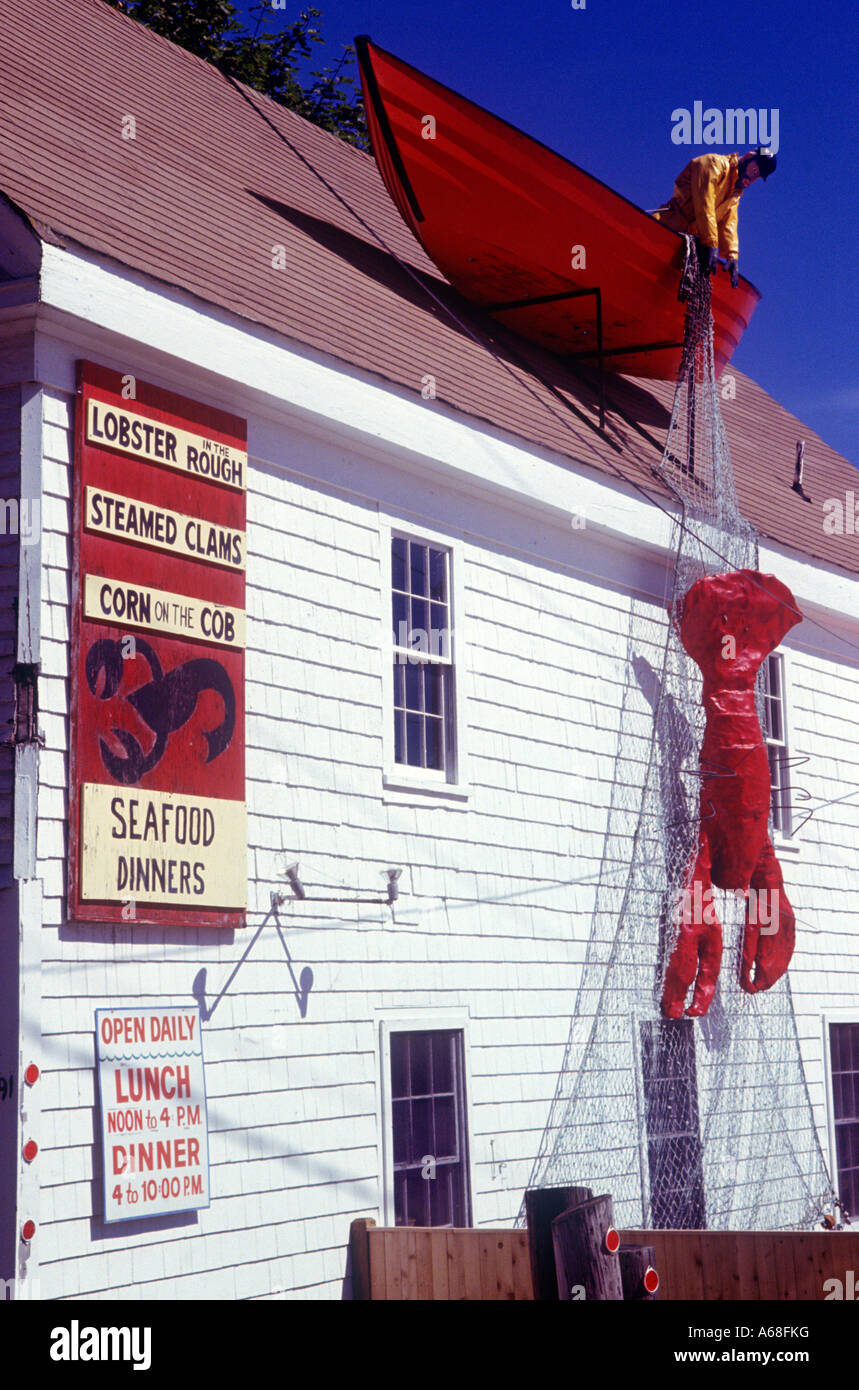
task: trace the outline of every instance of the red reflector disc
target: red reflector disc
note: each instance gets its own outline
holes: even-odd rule
[[[648,1267],[644,1276],[644,1287],[648,1293],[655,1293],[659,1286],[659,1277],[657,1271],[652,1267]]]
[[[25,1145],[23,1151],[23,1156],[27,1162],[31,1162],[36,1156],[38,1152],[38,1144],[33,1140],[29,1140]]]
[[[609,1228],[606,1234],[605,1241],[606,1248],[611,1254],[618,1250],[620,1243],[619,1233],[613,1228]]]
[[[24,1224],[21,1231],[22,1239],[26,1241],[31,1241],[35,1233],[36,1228],[34,1220],[27,1220]]]

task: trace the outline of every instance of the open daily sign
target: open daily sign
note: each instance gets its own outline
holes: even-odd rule
[[[102,1126],[104,1183],[104,1220],[109,1223],[207,1207],[210,1201],[207,1114],[199,1008],[166,1007],[102,1009],[96,1011],[97,1054]]]

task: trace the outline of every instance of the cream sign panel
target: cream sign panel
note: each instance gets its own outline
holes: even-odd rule
[[[161,507],[101,490],[87,487],[86,492],[86,524],[90,529],[138,544],[148,545],[197,560],[203,560],[237,569],[244,569],[244,533]]]
[[[168,793],[121,789],[102,784],[83,785],[83,830],[84,858],[82,898],[105,901],[175,902],[184,906],[211,905],[233,909],[246,907],[247,880],[244,856],[236,853],[236,847],[246,844],[246,806],[241,802]]]
[[[90,399],[87,410],[87,442],[116,449],[142,459],[183,470],[193,476],[206,478],[237,489],[245,488],[246,452],[175,426],[168,426],[121,408]]]
[[[243,609],[203,602],[195,598],[144,586],[110,581],[100,576],[87,575],[85,580],[84,615],[95,620],[116,619],[130,626],[237,647],[245,647],[245,614]]]

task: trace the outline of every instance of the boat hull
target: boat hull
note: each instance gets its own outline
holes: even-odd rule
[[[588,366],[598,364],[598,300],[601,311],[604,369],[645,378],[674,379],[679,372],[684,310],[677,297],[685,244],[683,238],[561,156],[460,95],[362,38],[357,43],[372,148],[386,187],[408,225],[442,273],[463,296],[524,337],[557,354]],[[729,361],[761,295],[745,278],[734,291],[722,270],[713,279],[714,355],[718,372]]]

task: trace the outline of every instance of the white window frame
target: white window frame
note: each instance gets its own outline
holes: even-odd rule
[[[467,1007],[446,1009],[428,1009],[423,1012],[391,1010],[375,1012],[378,1031],[379,1063],[379,1081],[377,1115],[377,1137],[379,1158],[380,1210],[383,1226],[393,1226],[395,1221],[393,1146],[393,1110],[391,1092],[391,1034],[395,1032],[462,1031],[462,1051],[464,1106],[463,1122],[467,1152],[464,1166],[467,1185],[471,1225],[476,1225],[475,1207],[474,1160],[470,1040],[469,1032],[471,1020]]]
[[[826,1009],[821,1015],[825,1082],[825,1105],[830,1174],[833,1187],[839,1191],[839,1181],[835,1132],[834,1098],[829,1027],[830,1023],[848,1023],[859,1024],[859,1005],[849,1008]],[[859,1226],[859,1212],[849,1212],[851,1223],[850,1230],[856,1230]]]
[[[451,536],[412,522],[406,517],[389,517],[380,520],[382,602],[383,706],[383,800],[391,801],[465,802],[470,794],[467,777],[465,698],[466,646],[462,626],[464,608],[463,585],[463,550],[461,542]],[[449,603],[448,620],[451,637],[451,667],[453,746],[448,752],[448,765],[445,770],[425,769],[396,761],[394,731],[394,634],[392,628],[392,584],[391,546],[396,535],[449,552]]]
[[[790,834],[786,835],[781,831],[774,829],[773,846],[780,854],[797,855],[801,853],[801,843],[796,837],[797,822],[801,825],[804,818],[801,806],[797,807],[794,797],[797,767],[793,761],[796,755],[792,717],[792,704],[791,693],[793,686],[791,656],[789,650],[779,647],[769,654],[781,661],[783,742],[786,754],[785,769],[787,782],[790,824]],[[767,748],[778,745],[769,739],[763,729]]]

